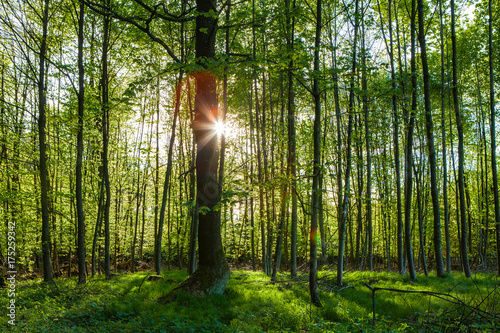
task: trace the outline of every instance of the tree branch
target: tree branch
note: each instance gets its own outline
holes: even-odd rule
[[[149,28],[149,23],[147,23],[146,27],[143,26],[133,18],[123,16],[114,11],[110,8],[102,5],[85,0],[81,0],[85,3],[85,5],[95,12],[101,15],[106,16],[110,16],[116,19],[130,24],[134,26],[145,33],[154,41],[161,45],[167,52],[172,59],[176,62],[180,63],[181,61],[174,53],[170,47],[160,38],[153,34]],[[171,19],[164,18],[169,21],[174,21]]]

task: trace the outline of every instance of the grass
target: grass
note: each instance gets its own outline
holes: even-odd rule
[[[353,286],[339,291],[335,286],[335,274],[330,271],[323,271],[319,274],[322,308],[310,306],[306,274],[294,281],[284,274],[279,276],[278,283],[271,284],[268,277],[259,272],[233,271],[225,294],[200,299],[189,295],[182,295],[167,306],[154,301],[187,277],[185,271],[163,271],[164,281],[149,282],[144,280],[148,273],[120,274],[107,281],[101,275],[92,279],[84,286],[76,286],[76,278],[56,280],[56,286],[46,285],[38,280],[16,282],[16,327],[9,326],[6,315],[0,317],[0,331],[33,332],[288,332],[305,331],[309,332],[422,331],[492,331],[499,328],[499,320],[485,320],[465,309],[440,299],[420,294],[406,294],[383,291],[376,291],[376,326],[372,325],[372,306],[371,291],[363,285],[366,281],[375,287],[448,293],[467,303],[490,313],[498,313],[500,309],[500,296],[499,279],[495,275],[477,274],[468,280],[461,274],[452,274],[443,279],[432,276],[419,275],[417,281],[413,282],[395,273],[379,272],[349,272],[345,274],[345,285]],[[8,301],[7,290],[0,290],[0,299],[3,307]]]

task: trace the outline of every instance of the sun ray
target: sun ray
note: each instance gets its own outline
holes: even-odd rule
[[[220,136],[224,134],[226,134],[227,130],[225,125],[222,121],[218,121],[214,123],[214,129],[217,135]]]

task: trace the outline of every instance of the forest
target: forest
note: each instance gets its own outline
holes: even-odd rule
[[[500,58],[500,2],[496,0],[156,0],[12,0],[0,2],[0,299],[7,314],[0,319],[2,330],[37,332],[106,332],[417,331],[482,332],[500,329],[500,203],[498,187],[496,138]]]

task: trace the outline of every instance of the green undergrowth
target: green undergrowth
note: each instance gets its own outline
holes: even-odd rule
[[[499,329],[499,320],[489,315],[500,313],[500,296],[499,279],[494,275],[478,274],[469,279],[458,273],[443,278],[419,276],[416,282],[395,273],[379,272],[349,272],[344,275],[344,289],[336,287],[336,275],[329,270],[319,272],[321,309],[310,305],[307,273],[293,280],[286,274],[279,275],[277,283],[270,283],[269,278],[262,273],[246,271],[233,271],[225,295],[200,298],[182,294],[166,306],[154,301],[172,289],[188,275],[183,271],[166,271],[162,273],[164,280],[150,282],[145,278],[152,273],[119,274],[107,282],[101,275],[91,279],[83,286],[76,286],[76,279],[58,279],[55,285],[47,285],[39,280],[16,282],[16,327],[8,325],[8,317],[4,315],[0,318],[0,331],[33,332],[294,332],[302,331],[316,332],[431,331],[442,332],[446,331],[487,332]],[[424,291],[444,293],[454,297],[441,297],[469,305],[469,309],[436,297],[420,294],[407,294],[380,290],[375,292],[377,324],[372,323],[372,292],[366,287],[365,282],[374,287]],[[0,291],[0,298],[4,310],[9,299],[5,289]],[[485,311],[479,316],[471,307]]]

